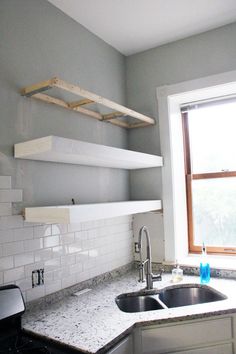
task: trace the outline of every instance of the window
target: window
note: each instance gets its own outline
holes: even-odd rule
[[[236,254],[236,99],[226,99],[220,101],[210,102],[186,107],[182,110],[185,159],[185,168],[187,199],[188,223],[189,247],[189,251],[196,253],[201,252],[201,246],[203,241],[207,246],[208,253],[213,253]]]

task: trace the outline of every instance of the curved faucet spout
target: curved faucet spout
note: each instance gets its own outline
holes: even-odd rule
[[[144,277],[144,268],[146,268],[146,279],[147,289],[152,289],[153,287],[153,280],[161,280],[161,274],[156,275],[155,277],[152,273],[152,268],[151,249],[151,245],[149,233],[148,229],[145,225],[140,229],[139,234],[139,236],[138,245],[140,257],[140,264],[139,269],[140,273],[139,277],[139,281],[143,281]],[[143,235],[147,236],[146,237],[146,258],[143,262],[142,255],[142,243]]]

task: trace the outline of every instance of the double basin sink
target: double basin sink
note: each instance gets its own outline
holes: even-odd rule
[[[206,303],[223,300],[228,298],[223,294],[206,285],[192,284],[187,284],[183,285],[170,286],[165,288],[161,290],[151,290],[143,291],[136,293],[122,294],[116,297],[116,303],[120,310],[126,312],[138,312],[156,310],[179,307],[184,306]]]

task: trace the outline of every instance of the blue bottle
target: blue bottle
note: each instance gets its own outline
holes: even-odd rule
[[[205,244],[203,242],[202,249],[202,258],[200,264],[200,282],[203,284],[209,283],[210,279],[210,266],[207,260],[207,256]]]

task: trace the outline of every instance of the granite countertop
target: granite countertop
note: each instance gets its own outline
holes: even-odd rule
[[[55,302],[42,307],[36,304],[29,310],[25,314],[23,318],[23,326],[26,331],[39,335],[47,339],[53,340],[70,346],[86,353],[100,353],[105,352],[125,335],[130,332],[134,326],[157,324],[176,321],[199,318],[229,313],[236,312],[236,301],[235,297],[236,287],[236,281],[216,278],[211,279],[208,285],[228,296],[226,300],[215,302],[169,309],[166,309],[136,313],[126,313],[119,310],[115,302],[115,297],[119,294],[138,291],[145,287],[145,283],[138,283],[138,278],[137,271],[132,271],[128,273],[110,281],[107,281],[94,287],[88,292],[78,295],[70,295],[61,300]],[[154,287],[160,289],[172,285],[170,274],[164,274],[162,282],[155,282]],[[183,281],[177,284],[195,283],[199,283],[199,276],[185,276]]]

